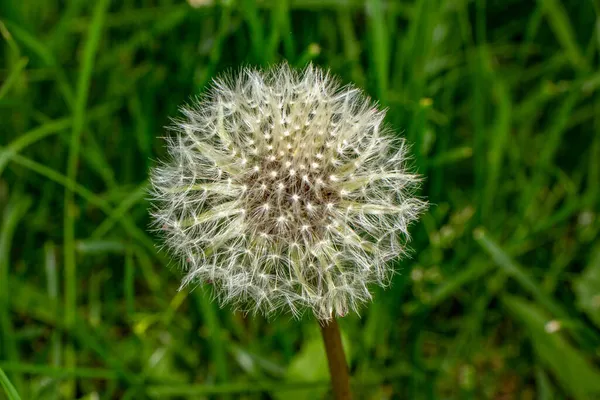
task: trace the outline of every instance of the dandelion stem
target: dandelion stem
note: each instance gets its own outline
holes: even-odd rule
[[[342,343],[339,327],[336,318],[330,320],[321,324],[321,331],[326,351],[334,396],[335,400],[351,400],[348,368]]]

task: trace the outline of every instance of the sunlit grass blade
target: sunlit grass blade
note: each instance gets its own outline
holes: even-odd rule
[[[374,0],[366,3],[366,10],[368,21],[368,25],[370,32],[370,41],[371,61],[373,65],[373,71],[376,84],[376,93],[379,101],[385,105],[387,102],[387,95],[389,76],[389,53],[389,39],[386,26],[387,24],[384,18],[383,3],[381,0]]]
[[[21,398],[15,388],[2,369],[1,367],[0,369],[0,383],[2,386],[8,398],[8,400],[21,400]]]

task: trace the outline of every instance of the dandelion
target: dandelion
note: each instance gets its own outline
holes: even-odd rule
[[[407,145],[382,124],[385,113],[356,87],[341,85],[331,76],[313,65],[298,73],[285,64],[265,71],[245,69],[236,75],[217,79],[208,94],[182,109],[183,117],[174,122],[174,135],[166,139],[170,158],[152,171],[153,218],[168,248],[176,258],[181,260],[185,271],[182,286],[212,282],[216,297],[238,309],[271,314],[279,310],[287,310],[297,316],[309,308],[321,322],[345,315],[371,299],[369,284],[386,285],[394,271],[389,261],[406,253],[409,226],[426,207],[426,203],[413,195],[420,178],[407,169]]]
[[[386,285],[394,272],[389,261],[407,252],[408,227],[426,207],[426,203],[413,195],[420,178],[407,169],[407,148],[404,141],[393,134],[383,123],[385,113],[355,87],[341,85],[332,77],[313,65],[298,73],[285,64],[267,71],[246,69],[235,75],[216,80],[208,94],[182,110],[183,117],[174,122],[175,135],[166,139],[170,158],[152,171],[153,217],[167,247],[182,263],[186,273],[181,286],[212,283],[217,298],[240,309],[271,314],[279,310],[288,310],[296,317],[309,308],[320,322],[336,399],[350,399],[348,372],[336,317],[343,316],[371,299],[370,284]]]

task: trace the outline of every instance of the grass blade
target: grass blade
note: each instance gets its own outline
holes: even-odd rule
[[[0,383],[2,386],[8,398],[8,400],[21,400],[21,398],[15,388],[10,381],[2,369],[1,367],[0,370]]]
[[[368,25],[370,32],[370,37],[372,54],[372,60],[374,71],[374,77],[376,84],[375,90],[378,99],[383,105],[387,104],[387,95],[389,75],[389,47],[387,29],[383,11],[383,5],[381,0],[374,0],[366,3],[366,10]]]
[[[7,94],[15,83],[16,83],[20,73],[26,66],[28,62],[28,58],[21,58],[16,64],[11,71],[10,74],[0,88],[0,100]]]
[[[599,335],[588,327],[584,322],[565,310],[559,303],[543,290],[541,286],[532,279],[529,274],[508,255],[495,241],[490,238],[482,228],[479,228],[474,231],[473,236],[476,242],[491,256],[493,261],[506,273],[517,281],[526,291],[530,293],[539,304],[543,306],[557,318],[568,322],[568,326],[573,328],[573,333],[582,344],[588,344],[587,341],[591,341],[591,346],[597,346],[600,339]]]
[[[600,393],[600,370],[590,365],[583,355],[563,338],[559,331],[548,330],[551,320],[535,305],[517,297],[505,295],[501,300],[512,314],[525,326],[531,337],[531,341],[538,357],[551,371],[566,391],[576,399],[585,400],[596,398]]]
[[[95,56],[99,45],[105,15],[109,4],[109,0],[101,0],[96,3],[83,53],[83,57],[78,78],[73,113],[73,120],[66,175],[69,180],[76,182],[82,132],[84,128],[88,96]],[[64,289],[65,296],[64,309],[65,327],[72,328],[75,322],[77,303],[77,282],[76,267],[74,194],[71,189],[65,187],[64,206],[64,244],[63,248],[64,256],[64,268],[65,272]],[[71,344],[65,348],[65,367],[74,368],[76,364],[75,350]],[[73,380],[68,386],[67,392],[74,396],[75,384]]]
[[[482,210],[481,209],[483,220],[487,220],[499,185],[499,179],[503,161],[511,129],[512,103],[508,89],[504,83],[497,77],[495,79],[494,92],[498,104],[495,125],[491,136],[489,149],[488,150],[487,175],[483,193]]]
[[[11,259],[11,251],[14,233],[20,221],[25,215],[32,203],[32,198],[19,195],[14,195],[7,207],[1,222],[0,231],[0,332],[2,332],[0,344],[0,355],[11,361],[17,361],[18,357],[17,344],[9,310],[9,303],[11,295],[13,295],[9,282]],[[16,384],[21,387],[21,380],[19,375],[15,380]]]
[[[538,0],[542,5],[548,19],[551,27],[558,40],[564,49],[571,63],[576,69],[586,71],[590,69],[588,64],[577,44],[575,38],[574,30],[569,20],[567,11],[565,10],[563,5],[557,0]]]
[[[9,144],[0,151],[0,176],[10,159],[12,154],[16,154],[31,145],[45,138],[62,132],[71,127],[73,122],[73,118],[60,118],[43,124],[43,125],[21,134]],[[114,105],[103,105],[91,109],[88,114],[88,120],[93,120],[101,118],[114,111]]]

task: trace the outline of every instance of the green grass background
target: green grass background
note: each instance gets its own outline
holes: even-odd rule
[[[341,319],[357,399],[600,399],[600,2],[596,0],[372,0],[228,0],[194,9],[182,0],[0,0],[0,384],[0,398],[17,399],[264,399],[313,399],[328,398],[326,362],[316,322],[308,315],[299,322],[284,315],[269,321],[219,308],[206,289],[178,292],[180,273],[164,254],[156,251],[154,234],[148,233],[147,170],[165,153],[160,137],[180,104],[204,90],[213,75],[244,65],[268,65],[285,59],[298,68],[310,62],[329,68],[345,82],[355,82],[389,109],[387,121],[412,142],[415,166],[426,178],[422,192],[432,204],[429,211],[413,229],[413,256],[396,264],[399,272],[388,290],[373,289],[374,301],[360,313]]]

